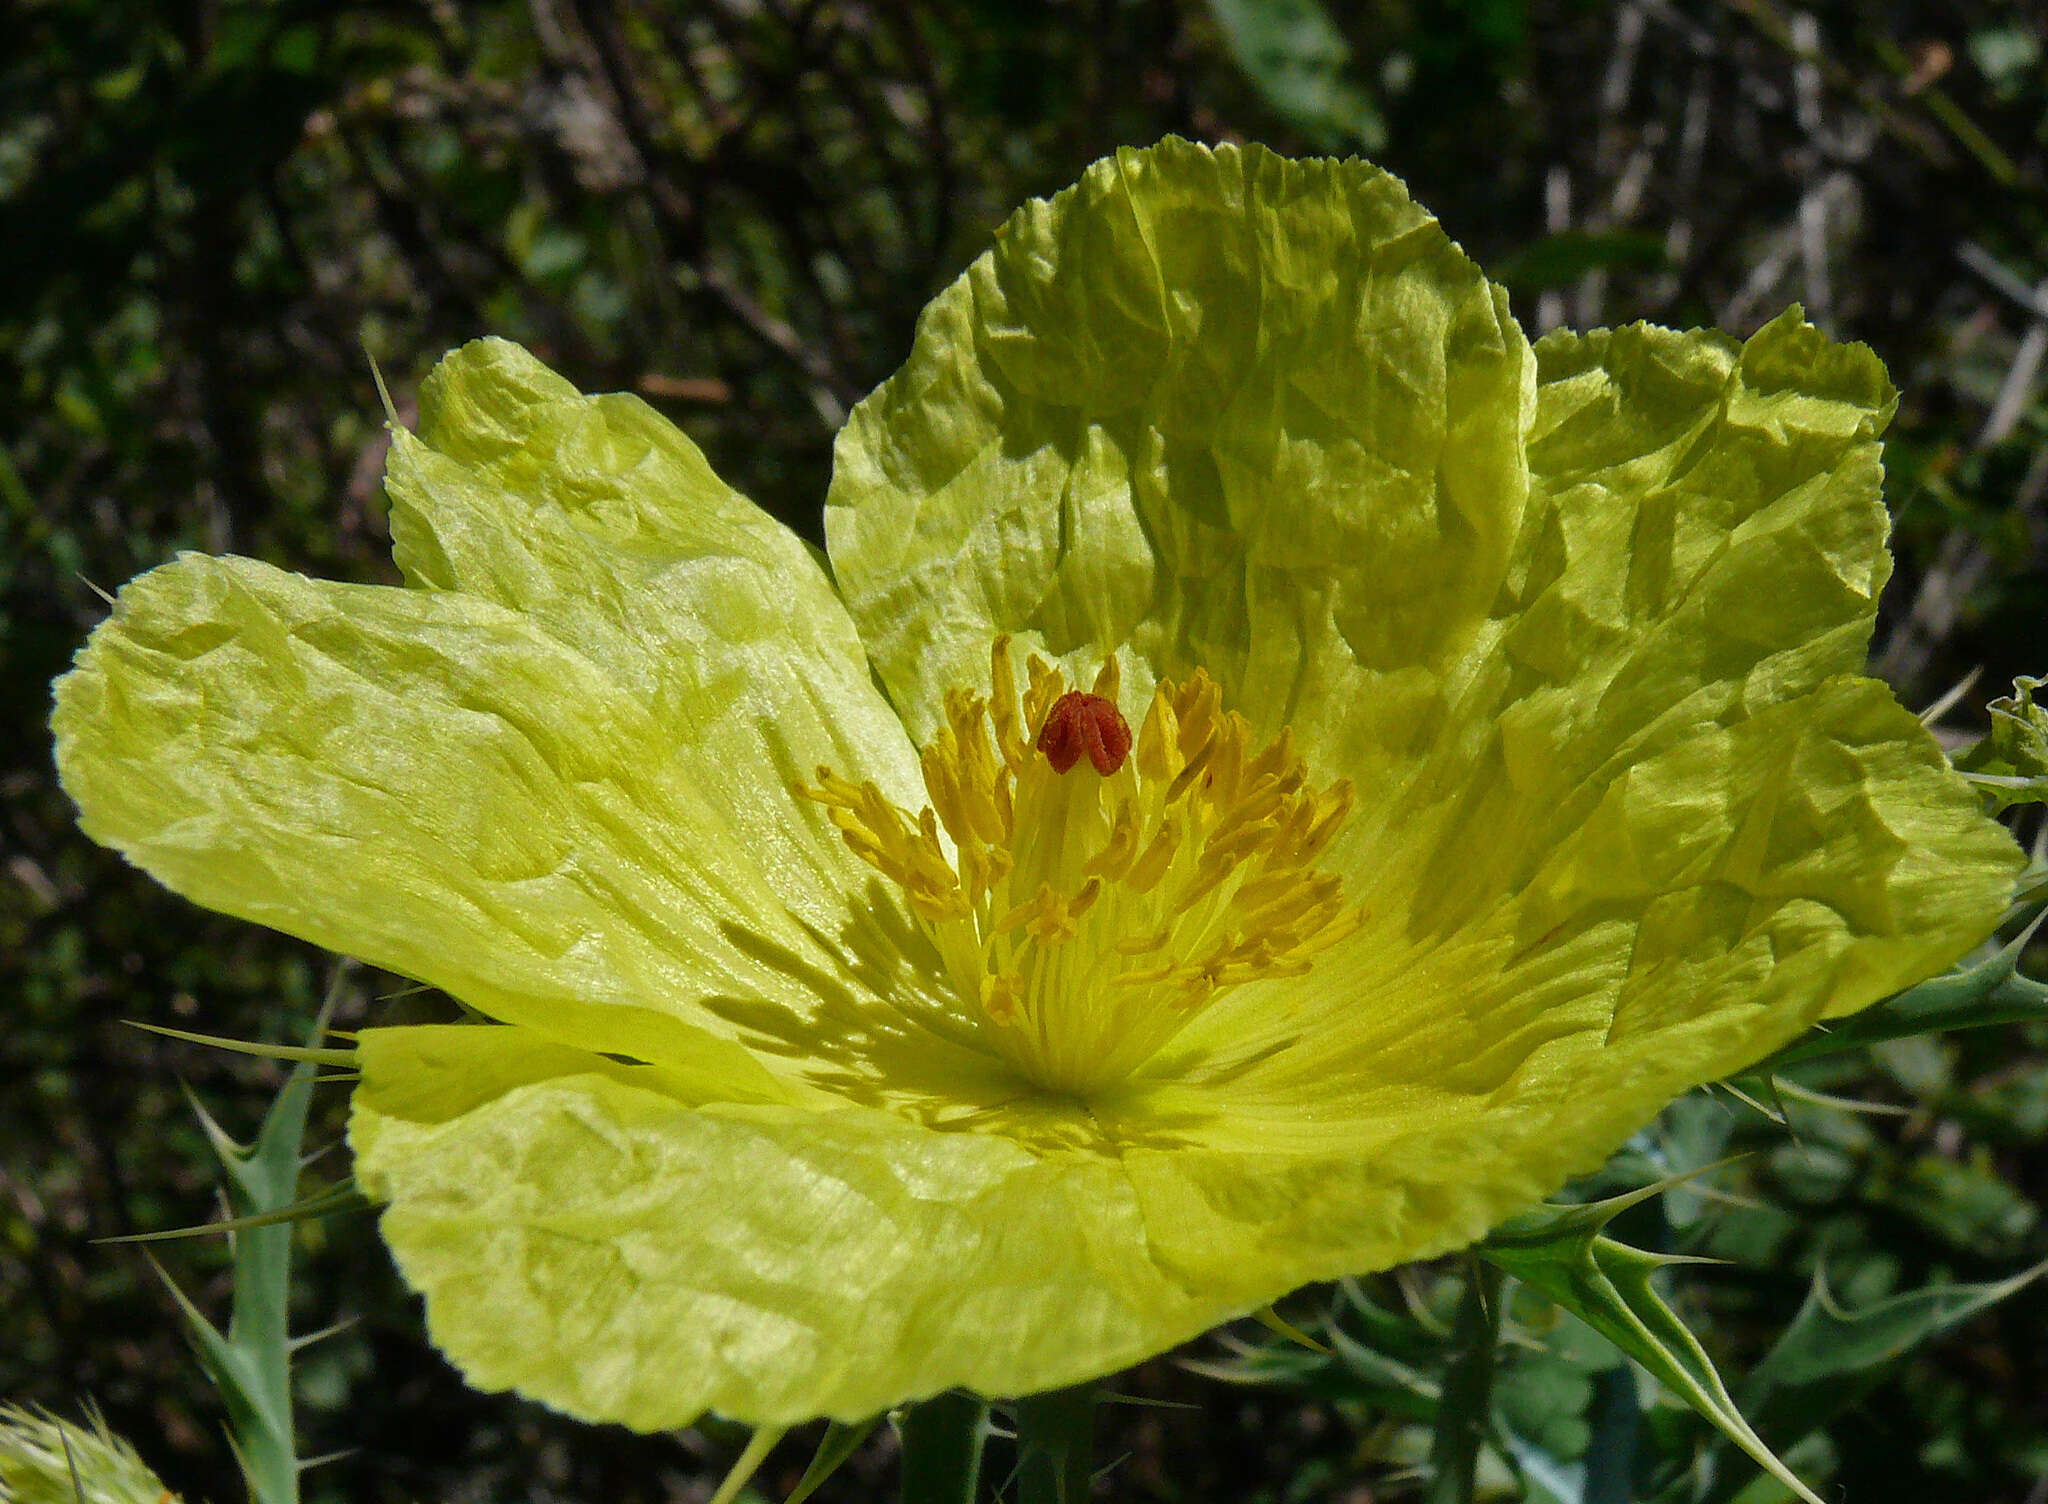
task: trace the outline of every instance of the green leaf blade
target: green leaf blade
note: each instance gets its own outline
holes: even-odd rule
[[[1652,1284],[1656,1273],[1686,1259],[1644,1251],[1603,1236],[1598,1228],[1625,1207],[1663,1188],[1656,1185],[1628,1196],[1580,1207],[1546,1207],[1515,1220],[1479,1248],[1482,1256],[1584,1321],[1709,1422],[1774,1478],[1810,1504],[1823,1502],[1763,1443],[1734,1402],[1709,1356]]]
[[[1790,1446],[1860,1399],[1897,1359],[2015,1294],[2048,1271],[2046,1261],[2001,1281],[1973,1284],[1939,1284],[1889,1297],[1850,1312],[1837,1303],[1824,1277],[1816,1278],[1799,1312],[1741,1386],[1744,1408],[1761,1431]]]

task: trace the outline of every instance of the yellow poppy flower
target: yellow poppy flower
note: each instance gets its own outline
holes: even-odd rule
[[[478,342],[442,362],[389,463],[399,589],[317,583],[250,560],[185,556],[131,583],[57,691],[59,763],[88,830],[188,897],[435,984],[497,1023],[365,1031],[351,1129],[359,1173],[437,1342],[475,1383],[648,1429],[715,1411],[760,1424],[861,1416],[953,1386],[1018,1395],[1103,1375],[1314,1280],[1445,1252],[1592,1167],[1676,1094],[1938,970],[1993,929],[2020,858],[1911,715],[1860,670],[1887,561],[1877,439],[1894,399],[1877,359],[1786,316],[1747,341],[1639,327],[1527,343],[1496,289],[1390,177],[1372,167],[1170,142],[1099,163],[1067,193],[1026,207],[924,317],[906,367],[858,408],[840,439],[826,517],[830,565],[717,479],[690,441],[632,397],[585,398],[513,345]]]

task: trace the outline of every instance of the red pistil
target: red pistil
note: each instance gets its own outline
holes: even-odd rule
[[[1133,738],[1129,726],[1112,700],[1094,694],[1075,691],[1064,694],[1050,709],[1037,738],[1036,749],[1045,755],[1057,774],[1066,774],[1084,754],[1100,775],[1107,777],[1118,771],[1131,750]]]

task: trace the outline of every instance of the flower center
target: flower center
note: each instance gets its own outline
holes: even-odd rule
[[[944,724],[920,757],[930,804],[915,816],[886,799],[874,782],[856,784],[822,767],[804,795],[824,805],[853,852],[902,888],[943,958],[956,996],[987,1040],[1032,1082],[1081,1097],[1130,1076],[1218,996],[1254,980],[1306,974],[1318,954],[1358,928],[1364,915],[1343,901],[1341,878],[1314,865],[1347,818],[1354,796],[1347,780],[1314,790],[1288,731],[1254,749],[1248,721],[1221,708],[1220,688],[1200,669],[1183,684],[1160,683],[1136,739],[1117,707],[1118,668],[1110,657],[1088,692],[1070,690],[1059,670],[1034,656],[1020,697],[1006,638],[993,647],[990,696],[949,691]]]

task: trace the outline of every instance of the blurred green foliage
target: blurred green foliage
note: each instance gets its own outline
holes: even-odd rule
[[[257,1038],[298,1039],[328,969],[307,947],[189,909],[78,837],[47,760],[47,687],[103,608],[97,593],[185,548],[240,551],[319,575],[387,581],[375,357],[405,418],[416,379],[442,349],[486,331],[523,340],[584,387],[636,389],[690,430],[726,478],[815,536],[832,435],[846,408],[902,358],[918,311],[1022,198],[1061,187],[1103,151],[1167,133],[1377,153],[1510,288],[1529,327],[1649,319],[1754,328],[1789,301],[1881,352],[1906,395],[1888,452],[1899,556],[1877,662],[1917,705],[1980,665],[1990,687],[2048,666],[2048,410],[2039,376],[2048,347],[2048,14],[2001,0],[1783,4],[1776,0],[1046,0],[381,0],[16,0],[0,62],[0,726],[0,960],[0,1397],[71,1407],[87,1392],[187,1498],[239,1497],[211,1397],[146,1264],[90,1238],[190,1223],[209,1215],[209,1151],[177,1091],[187,1081],[240,1138],[253,1132],[277,1071],[119,1027],[129,1017]],[[1841,1311],[1944,1316],[1943,1340],[1890,1363],[1858,1404],[1793,1437],[1778,1398],[1760,1400],[1764,1438],[1856,1500],[2023,1500],[2048,1471],[2048,1299],[2034,1286],[1979,1314],[1917,1292],[1995,1282],[2048,1253],[2048,1030],[2018,1024],[1889,1043],[1799,1064],[1788,1132],[1727,1096],[1688,1098],[1639,1141],[1611,1190],[1749,1148],[1752,1156],[1620,1230],[1641,1246],[1732,1259],[1679,1281],[1674,1297],[1732,1386],[1816,1373]],[[300,1361],[304,1450],[359,1449],[308,1478],[319,1498],[696,1498],[737,1446],[719,1427],[683,1441],[592,1431],[463,1387],[424,1342],[365,1216],[304,1227],[295,1326],[361,1321]],[[1460,1290],[1450,1267],[1305,1293],[1290,1320],[1334,1323],[1337,1359],[1256,1343],[1198,1351],[1261,1382],[1228,1389],[1165,1361],[1130,1376],[1132,1392],[1198,1407],[1116,1409],[1116,1497],[1161,1500],[1389,1499],[1428,1450],[1424,1378]],[[1644,1459],[1709,1447],[1691,1414],[1654,1404],[1598,1337],[1525,1307],[1497,1387],[1516,1470],[1603,1501],[1656,1485]],[[171,1270],[204,1310],[225,1311],[229,1278],[218,1246],[179,1245]],[[347,1001],[342,1022],[432,1015],[443,1003],[381,978]],[[891,1465],[885,1431],[819,1497],[872,1498]],[[800,1434],[762,1475],[784,1490],[809,1456]],[[339,1134],[336,1100],[319,1102],[315,1139]]]

